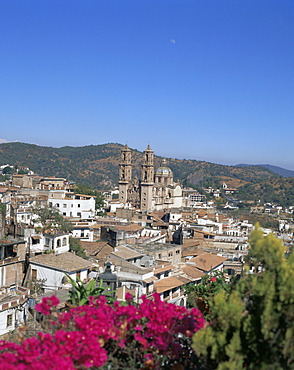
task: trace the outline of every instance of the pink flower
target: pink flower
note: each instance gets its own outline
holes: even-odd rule
[[[108,305],[105,297],[92,298],[90,305],[76,307],[71,309],[67,312],[58,314],[58,324],[52,327],[52,334],[46,333],[39,333],[37,337],[26,339],[21,345],[0,341],[0,370],[27,370],[33,367],[39,370],[51,369],[55,370],[64,369],[68,370],[97,368],[104,365],[110,355],[115,342],[120,349],[117,353],[126,356],[131,356],[134,349],[147,369],[160,368],[159,358],[168,358],[172,359],[179,358],[184,348],[182,338],[186,341],[198,330],[204,325],[204,320],[200,311],[195,308],[191,310],[162,301],[159,294],[154,294],[153,299],[149,299],[145,296],[141,297],[142,303],[138,305],[128,298],[127,305],[122,305],[117,302],[112,305]],[[44,298],[36,307],[42,314],[49,315],[52,307],[58,305],[59,301],[56,296]]]
[[[216,277],[212,277],[211,280],[211,282],[216,282],[217,280],[217,278]]]
[[[129,302],[133,301],[133,297],[128,291],[125,295],[125,298],[127,302]]]
[[[36,305],[36,310],[45,315],[49,315],[51,307],[57,306],[59,303],[60,302],[58,298],[54,295],[50,297],[44,297],[42,298],[42,302]]]

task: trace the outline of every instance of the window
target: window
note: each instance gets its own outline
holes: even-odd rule
[[[169,291],[165,291],[163,295],[164,298],[168,298],[170,294]]]
[[[67,208],[67,204],[63,204],[63,208]]]
[[[35,281],[37,280],[37,269],[32,269],[32,280]]]
[[[60,239],[57,239],[57,247],[60,247],[61,246],[61,242]]]
[[[11,314],[7,315],[7,327],[8,327],[12,326],[12,322],[13,316],[14,315]]]
[[[80,208],[80,204],[78,204],[78,208]]]
[[[77,212],[77,217],[81,217],[81,212]]]
[[[64,237],[62,241],[62,245],[65,246],[67,243],[66,237]]]
[[[56,203],[56,207],[59,208],[59,203]]]

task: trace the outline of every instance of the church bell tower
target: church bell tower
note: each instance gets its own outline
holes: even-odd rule
[[[119,200],[122,202],[126,203],[127,199],[128,189],[130,185],[132,177],[132,172],[131,155],[131,151],[127,144],[121,151],[121,158],[119,166]]]
[[[154,182],[154,153],[152,149],[151,149],[149,144],[147,148],[144,152],[144,160],[142,165],[141,174],[141,182],[140,207],[142,211],[145,210],[151,210],[152,206],[152,197]]]

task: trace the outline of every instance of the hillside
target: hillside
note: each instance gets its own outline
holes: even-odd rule
[[[253,184],[247,184],[240,188],[237,197],[243,200],[255,200],[256,202],[260,200],[261,205],[266,202],[282,205],[280,206],[287,206],[294,205],[294,177],[290,178],[276,178],[269,180],[263,181],[259,183]]]
[[[294,177],[294,171],[285,169],[277,166],[275,166],[268,164],[258,164],[260,165],[255,165],[257,166],[266,168],[275,173],[281,176],[286,177]],[[244,164],[240,164],[235,167],[247,167],[251,165]]]
[[[0,165],[9,163],[10,165],[27,166],[35,172],[43,176],[51,176],[64,177],[68,180],[86,184],[100,190],[109,188],[117,185],[118,179],[118,169],[120,158],[120,151],[123,146],[121,144],[113,143],[80,147],[70,147],[68,146],[59,148],[47,147],[23,143],[15,142],[13,143],[4,143],[0,145]],[[168,166],[173,170],[175,179],[181,181],[183,185],[202,186],[217,185],[225,181],[231,186],[238,187],[248,183],[257,183],[267,180],[274,179],[277,175],[265,168],[253,166],[247,167],[240,167],[220,165],[202,161],[192,160],[183,160],[168,158]],[[140,166],[143,158],[143,154],[137,150],[133,149],[132,155],[133,161],[133,175],[140,177]],[[155,167],[160,167],[161,157],[155,156]]]

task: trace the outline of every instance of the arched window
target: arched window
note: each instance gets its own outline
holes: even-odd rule
[[[57,248],[61,246],[61,242],[60,239],[57,239]]]
[[[62,241],[62,245],[65,246],[66,246],[67,242],[67,240],[65,236]]]

